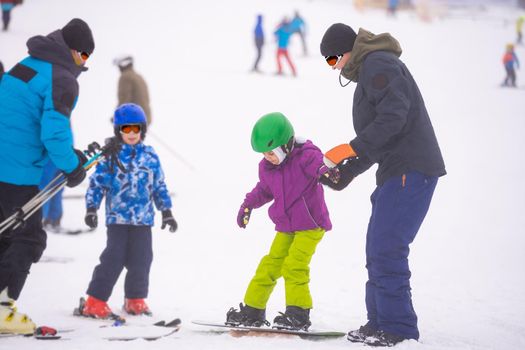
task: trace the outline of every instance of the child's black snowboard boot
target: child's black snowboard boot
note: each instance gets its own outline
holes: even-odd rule
[[[309,316],[309,309],[305,309],[295,306],[287,306],[285,313],[281,313],[274,319],[272,328],[280,329],[295,330],[308,330],[311,324]]]
[[[265,309],[257,309],[241,303],[239,305],[239,310],[232,307],[227,313],[226,325],[235,326],[260,327],[264,325],[269,326],[269,322],[265,319]]]

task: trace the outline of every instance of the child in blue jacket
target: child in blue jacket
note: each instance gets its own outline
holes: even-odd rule
[[[117,159],[109,157],[98,164],[95,172],[90,178],[89,188],[86,194],[87,213],[85,217],[86,224],[92,228],[98,227],[97,210],[100,206],[103,197],[106,196],[106,205],[107,245],[100,257],[100,264],[95,267],[92,278],[87,291],[88,297],[85,304],[80,311],[83,315],[98,318],[109,318],[112,312],[107,303],[113,288],[123,268],[127,269],[125,284],[125,298],[124,309],[127,313],[135,315],[152,315],[144,300],[148,295],[149,273],[153,257],[152,248],[152,227],[154,223],[154,214],[153,203],[162,213],[162,230],[168,225],[171,232],[176,232],[177,224],[171,212],[172,203],[164,180],[164,176],[159,159],[153,148],[142,143],[147,127],[145,113],[141,107],[132,103],[127,103],[118,107],[114,114],[114,129],[117,140],[121,142],[120,149],[115,150],[114,155]]]

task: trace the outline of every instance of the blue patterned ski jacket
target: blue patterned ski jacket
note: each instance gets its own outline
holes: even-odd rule
[[[102,160],[96,167],[95,171],[90,177],[89,187],[86,194],[86,207],[99,209],[104,196],[106,196],[106,225],[118,224],[154,226],[154,215],[153,202],[159,211],[171,209],[172,205],[168,190],[164,180],[164,174],[158,157],[152,147],[140,143],[134,146],[123,144],[118,157],[127,172],[124,172],[107,159]]]

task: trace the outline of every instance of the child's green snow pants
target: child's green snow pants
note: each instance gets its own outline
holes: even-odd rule
[[[311,230],[299,231],[288,233],[277,232],[272,244],[269,254],[263,257],[247,289],[244,300],[246,305],[259,309],[265,309],[268,300],[276,284],[278,278],[283,277],[285,281],[286,306],[296,306],[306,309],[312,309],[312,299],[309,288],[309,284],[310,278],[309,274],[310,270],[309,265],[317,245],[324,235],[325,230],[319,228]]]

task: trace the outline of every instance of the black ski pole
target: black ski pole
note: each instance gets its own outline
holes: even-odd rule
[[[18,208],[11,216],[0,223],[0,235],[8,229],[11,228],[14,230],[24,224],[25,220],[31,216],[66,185],[67,181],[66,177],[62,173],[54,179],[41,191],[25,204],[22,208]],[[94,155],[83,166],[86,171],[98,163],[101,159],[107,155],[107,148],[101,148],[96,142],[89,145],[88,149],[85,153]]]

